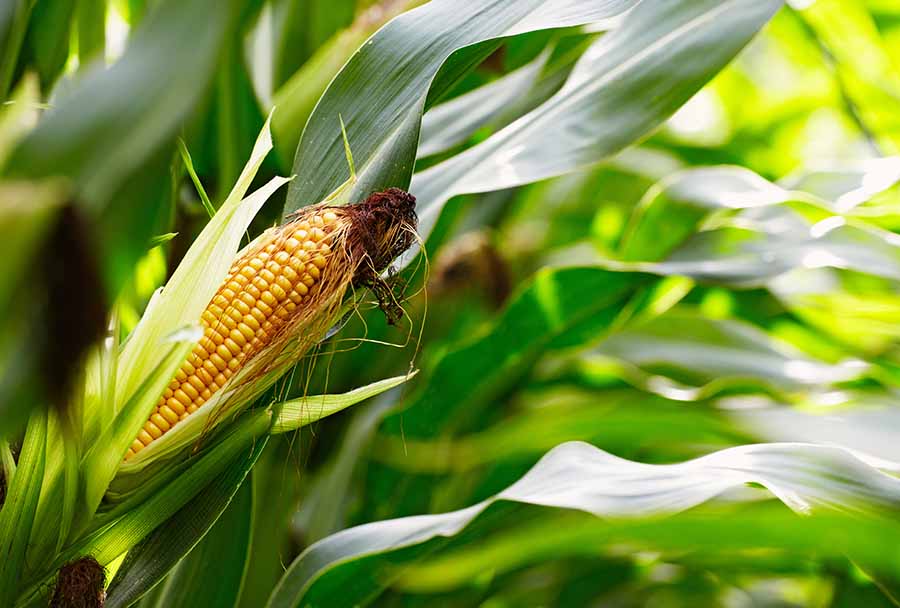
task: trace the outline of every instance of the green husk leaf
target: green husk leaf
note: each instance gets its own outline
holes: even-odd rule
[[[37,122],[38,116],[40,97],[37,78],[34,74],[25,74],[9,101],[0,106],[0,168],[2,168],[15,146]]]
[[[201,596],[210,606],[234,606],[243,586],[244,576],[248,565],[249,545],[252,534],[253,502],[252,483],[245,481],[214,525],[198,544],[177,565],[167,576],[152,604],[142,603],[140,608],[193,608]]]
[[[9,443],[7,440],[0,438],[0,470],[3,474],[8,488],[13,479],[17,467],[10,448]]]
[[[73,522],[79,489],[79,469],[80,453],[76,438],[72,429],[64,427],[64,421],[56,410],[48,412],[46,439],[46,452],[44,472],[40,497],[34,520],[34,524],[28,550],[28,564],[33,569],[48,562],[61,549],[69,534]]]
[[[15,600],[26,564],[25,560],[28,543],[34,523],[34,519],[38,506],[45,466],[47,431],[47,413],[37,409],[30,417],[22,450],[14,478],[9,486],[6,501],[0,510],[0,589],[0,605],[11,606]]]
[[[247,414],[229,428],[216,444],[193,460],[166,486],[150,493],[135,505],[94,522],[94,531],[72,543],[58,555],[51,571],[74,559],[90,554],[102,565],[106,566],[131,549],[184,507],[205,488],[211,487],[210,492],[204,495],[197,508],[198,520],[202,520],[217,509],[221,512],[254,463],[267,439],[266,434],[271,422],[271,415],[264,410]],[[26,581],[17,606],[30,606],[37,599],[53,575],[42,574],[37,577]],[[189,545],[193,546],[203,534],[199,534]],[[213,524],[218,513],[208,520],[208,525]]]
[[[313,396],[290,400],[273,406],[275,410],[279,412],[272,429],[272,434],[289,432],[333,414],[402,384],[413,378],[419,371],[415,370],[406,375],[384,379],[342,394],[330,394]]]
[[[202,333],[197,325],[172,335],[173,345],[169,347],[154,369],[147,375],[116,417],[114,423],[107,426],[96,443],[86,453],[82,467],[85,482],[83,509],[81,513],[83,524],[94,514],[109,484],[121,464],[128,448],[151,413],[161,393]]]
[[[243,509],[250,497],[250,485],[242,482],[266,445],[266,439],[262,438],[253,445],[248,454],[242,454],[235,458],[223,475],[214,479],[195,497],[130,551],[119,569],[108,590],[107,608],[127,607],[161,581],[187,554],[188,571],[215,563],[219,565],[223,552],[243,549],[245,558],[249,541],[249,529],[241,528],[240,541],[235,538],[235,524],[247,523],[238,516],[245,515],[249,508]],[[228,543],[228,547],[208,555],[201,550],[199,563],[193,554],[209,543],[204,540],[212,527],[215,532],[224,527]],[[170,586],[170,580],[161,594],[168,600],[157,605],[170,606],[175,599],[196,602],[196,595],[186,597],[182,588]],[[184,561],[171,576],[184,582]],[[197,581],[221,590],[218,582],[202,578]],[[223,572],[216,566],[217,577]],[[243,572],[242,561],[237,575]],[[236,523],[228,512],[239,519]]]
[[[183,325],[197,322],[202,312],[223,280],[238,248],[242,236],[253,217],[271,193],[289,180],[285,178],[274,178],[242,204],[242,200],[272,144],[269,128],[270,115],[257,140],[250,158],[234,187],[218,211],[194,242],[171,278],[163,289],[155,306],[148,310],[126,344],[120,358],[120,373],[116,393],[122,398],[130,397],[140,382],[143,370],[155,368],[154,360],[158,360],[160,339]]]

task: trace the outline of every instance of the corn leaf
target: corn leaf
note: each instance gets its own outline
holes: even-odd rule
[[[5,502],[0,510],[0,554],[3,558],[0,562],[0,605],[11,606],[16,598],[26,565],[25,560],[29,541],[40,496],[46,458],[47,420],[45,412],[37,411],[30,417],[16,472],[8,489]]]
[[[345,527],[350,506],[345,498],[352,492],[352,483],[364,462],[364,457],[371,449],[373,439],[380,423],[400,406],[400,388],[385,393],[371,404],[357,410],[343,437],[343,447],[309,484],[310,489],[308,498],[301,504],[297,517],[307,521],[305,533],[312,543]]]
[[[437,0],[401,15],[387,24],[367,41],[346,64],[323,95],[309,119],[296,153],[292,172],[299,176],[289,190],[285,208],[286,215],[305,205],[321,200],[345,181],[347,169],[342,157],[339,115],[345,121],[359,172],[359,181],[353,192],[358,196],[389,186],[405,186],[411,175],[421,118],[426,106],[426,98],[439,98],[460,76],[474,67],[496,47],[497,43],[478,44],[530,31],[575,25],[604,20],[617,16],[635,4],[632,0],[606,0],[599,2],[568,0],[501,2],[481,0],[463,5],[451,0]],[[469,28],[476,16],[479,27]]]
[[[273,37],[273,79],[276,85],[280,85],[298,71],[311,56],[336,33],[351,25],[357,8],[354,0],[313,0],[299,4],[278,5],[274,17],[278,31]],[[380,7],[383,11],[393,7]]]
[[[838,268],[852,270],[894,280],[900,278],[900,244],[893,233],[858,223],[851,224],[838,215],[812,225],[805,223],[795,224],[792,230],[773,233],[761,224],[745,223],[699,232],[691,236],[664,260],[657,262],[638,262],[596,261],[606,267],[624,271],[652,272],[657,274],[687,276],[700,281],[746,287],[763,285],[796,269]],[[791,208],[782,207],[773,211],[768,219],[773,227],[781,225],[784,218],[796,219]]]
[[[105,37],[106,3],[99,0],[83,0],[78,3],[75,19],[77,25],[78,53],[80,64],[84,66],[95,60],[103,61],[105,52]]]
[[[670,460],[691,457],[713,447],[725,447],[757,440],[758,436],[748,428],[743,432],[730,426],[726,415],[712,408],[697,407],[687,408],[682,404],[636,390],[617,387],[613,380],[605,383],[594,376],[586,378],[604,389],[602,403],[598,403],[596,390],[550,383],[546,386],[532,386],[515,400],[517,414],[497,421],[468,433],[421,439],[383,433],[376,436],[371,446],[370,461],[404,472],[405,476],[446,475],[468,476],[477,479],[484,471],[506,466],[516,470],[519,463],[529,463],[557,445],[569,441],[582,441],[604,446],[608,451],[621,454],[650,450],[661,459]],[[441,485],[427,488],[439,496]]]
[[[128,607],[166,577],[163,587],[155,594],[154,606],[195,606],[200,596],[210,605],[221,606],[234,605],[237,599],[249,549],[252,515],[252,495],[250,484],[242,481],[267,443],[263,438],[253,447],[249,456],[243,455],[231,464],[224,475],[228,481],[213,481],[185,506],[129,552],[108,589],[107,607]]]
[[[620,459],[588,444],[573,441],[554,448],[518,481],[489,499],[458,511],[375,522],[341,531],[311,546],[292,564],[268,601],[267,608],[281,608],[317,604],[341,585],[346,592],[331,596],[332,605],[347,606],[369,604],[394,577],[359,579],[361,567],[370,572],[380,567],[396,574],[404,555],[415,556],[400,549],[415,547],[438,537],[451,537],[459,534],[496,501],[507,501],[583,511],[602,517],[631,519],[672,515],[701,504],[748,483],[760,484],[796,512],[803,515],[851,513],[868,518],[900,507],[900,481],[842,448],[800,444],[764,444],[735,447],[674,465],[650,465]]]
[[[67,539],[73,524],[79,491],[81,490],[79,474],[80,451],[77,438],[72,428],[64,428],[59,412],[52,410],[47,413],[47,424],[44,474],[27,556],[30,567],[35,569],[52,561],[52,556],[59,552]]]
[[[649,133],[674,112],[716,74],[741,50],[783,3],[779,0],[743,0],[691,2],[641,3],[623,19],[621,25],[595,43],[579,60],[562,89],[542,105],[477,145],[414,176],[409,190],[424,202],[419,211],[421,234],[428,235],[446,201],[456,194],[500,190],[570,172],[599,162]]]
[[[663,258],[696,231],[701,224],[713,211],[757,208],[795,201],[826,204],[802,193],[789,191],[744,168],[727,166],[716,166],[684,170],[669,175],[649,189],[633,211],[618,249],[618,255],[625,260],[655,261]],[[672,230],[661,230],[660,221],[662,217],[675,219]]]
[[[420,138],[417,153],[419,157],[425,157],[443,152],[465,142],[476,130],[502,122],[504,117],[515,111],[526,95],[535,86],[542,71],[545,67],[550,54],[548,49],[525,66],[474,90],[432,108],[423,116]]]
[[[0,8],[0,55],[0,97],[5,99],[12,83],[15,70],[25,35],[32,8],[34,3],[29,0],[18,0],[6,3]]]
[[[0,109],[0,169],[4,166],[8,158],[20,141],[34,126],[38,119],[39,104],[40,98],[36,78],[29,76],[25,76],[8,101]]]
[[[505,309],[491,326],[470,339],[446,349],[431,367],[430,374],[404,402],[402,407],[383,422],[382,433],[399,441],[435,438],[445,434],[468,430],[515,386],[525,378],[534,364],[547,353],[599,341],[640,312],[642,306],[652,301],[644,292],[653,282],[647,275],[611,272],[591,267],[542,269],[514,295]],[[404,476],[396,470],[386,469],[379,473],[385,486],[394,488],[391,508],[403,513],[418,512],[428,508],[429,492],[437,480]],[[454,386],[466,386],[463,394],[453,390]]]
[[[878,564],[887,582],[896,576],[896,568],[885,564],[884,556],[875,548],[882,542],[894,543],[900,532],[895,522],[880,518],[860,519],[838,514],[824,514],[810,518],[799,518],[781,505],[747,505],[743,508],[726,509],[717,504],[667,518],[610,521],[579,513],[552,512],[534,507],[518,507],[523,515],[538,515],[534,521],[492,534],[476,521],[472,526],[487,536],[478,548],[462,547],[438,551],[429,559],[425,550],[446,543],[446,539],[438,539],[412,549],[427,555],[418,563],[398,568],[387,568],[384,576],[392,576],[394,591],[421,594],[461,591],[484,571],[501,578],[518,569],[530,570],[540,565],[548,553],[558,556],[561,561],[577,560],[588,552],[600,552],[600,559],[616,560],[615,547],[627,546],[658,557],[648,565],[653,568],[677,557],[689,568],[702,568],[711,561],[726,562],[735,555],[757,555],[761,558],[744,557],[744,570],[755,574],[769,567],[789,570],[806,555],[814,554],[823,559],[846,562],[849,557],[865,574],[863,605],[891,605],[870,581],[872,570],[862,564]],[[654,596],[652,591],[642,590],[634,592],[629,589],[628,598],[640,601]],[[510,515],[509,510],[494,505],[484,517]],[[633,577],[628,568],[622,568],[616,573],[630,583]],[[604,570],[594,569],[580,574],[588,580]],[[711,599],[716,595],[714,590],[707,597]],[[878,586],[885,586],[876,578]]]
[[[766,407],[729,411],[726,416],[738,426],[768,441],[812,442],[840,446],[874,459],[881,459],[885,464],[900,459],[900,445],[896,440],[896,429],[900,427],[900,413],[892,401],[883,394],[871,394],[864,392],[850,392],[840,406],[814,407],[803,409],[780,406],[777,402],[768,403]]]
[[[834,211],[846,205],[845,195],[859,204],[897,182],[897,164],[892,161],[887,163],[862,163],[855,177],[839,186],[840,173],[828,178],[822,173],[815,174],[819,184],[832,179],[830,188],[823,186],[819,193],[836,196],[836,200],[826,200],[813,193],[788,189],[768,181],[748,170],[736,167],[709,167],[687,170],[671,175],[649,190],[636,208],[620,243],[619,260],[603,260],[589,255],[586,259],[611,269],[688,276],[698,280],[742,286],[761,285],[796,269],[836,268],[853,270],[892,279],[900,277],[900,245],[892,233],[843,215],[834,215]],[[678,217],[673,229],[664,228],[661,219]],[[802,185],[802,176],[797,176],[797,184]]]
[[[789,391],[811,386],[825,387],[834,384],[856,380],[864,375],[868,367],[864,361],[850,359],[833,365],[805,355],[750,324],[732,320],[713,320],[694,314],[680,312],[661,316],[637,327],[626,329],[608,338],[593,352],[628,362],[650,373],[655,372],[658,383],[661,375],[689,377],[700,385],[717,382],[755,379],[771,386]],[[678,389],[672,389],[673,397],[678,396]],[[660,371],[658,366],[665,366],[665,371]]]
[[[792,190],[806,192],[832,204],[832,209],[839,213],[845,213],[850,211],[900,182],[900,157],[893,156],[863,160],[836,162],[820,162],[807,166],[779,181],[779,185]]]
[[[181,522],[187,527],[172,532],[172,536],[182,543],[182,557],[196,544],[222,512],[252,466],[266,442],[266,432],[270,425],[270,417],[265,411],[246,416],[232,426],[218,444],[195,459],[161,491],[155,492],[137,504],[96,521],[93,531],[67,546],[57,557],[54,568],[85,555],[91,555],[105,567],[135,546],[190,503],[193,508],[185,509]],[[46,575],[40,575],[17,586],[22,589],[17,606],[29,605],[40,597],[48,582]],[[177,559],[159,573],[160,577],[176,563]],[[155,579],[140,591],[150,588],[159,578]],[[197,502],[191,503],[196,496]]]
[[[846,5],[835,0],[827,0],[804,6],[798,13],[814,35],[827,50],[839,78],[844,81],[845,94],[858,109],[861,121],[870,126],[872,140],[870,144],[876,153],[886,152],[893,154],[900,152],[900,133],[893,110],[900,98],[900,86],[896,85],[900,73],[893,58],[883,42],[876,22],[863,5]]]
[[[69,56],[72,24],[72,19],[78,4],[63,0],[50,0],[35,4],[24,44],[24,52],[33,61],[43,89],[48,91],[61,73]]]
[[[283,163],[291,163],[303,130],[319,99],[334,77],[362,44],[383,25],[399,14],[423,3],[426,0],[400,0],[386,4],[381,3],[359,12],[350,26],[332,36],[295,72],[284,82],[279,82],[284,60],[294,64],[298,59],[296,50],[292,48],[288,56],[281,56],[287,51],[286,47],[296,40],[296,36],[290,34],[299,27],[307,28],[312,25],[309,20],[295,21],[304,18],[311,5],[307,3],[287,6],[283,10],[285,14],[280,37],[273,36],[273,44],[279,45],[274,60],[282,65],[275,68],[275,84],[279,87],[274,91],[273,102],[280,110],[273,122],[273,130],[278,153]],[[325,13],[333,13],[333,8],[330,4]],[[267,98],[264,92],[262,98]]]
[[[0,468],[4,476],[4,480],[7,486],[10,484],[14,476],[16,469],[16,463],[9,445],[9,442],[4,439],[0,439]]]
[[[399,376],[378,381],[342,394],[331,394],[305,397],[284,402],[273,407],[278,414],[272,428],[272,434],[289,432],[333,414],[365,400],[378,395],[402,384],[414,377],[418,372],[414,371],[404,376]]]
[[[245,481],[214,526],[180,563],[167,576],[153,603],[142,602],[140,607],[155,606],[160,608],[196,606],[199,598],[210,605],[226,607],[235,605],[243,585],[252,534],[253,508],[253,496],[250,482]]]
[[[14,153],[7,168],[9,175],[32,178],[61,175],[72,180],[80,209],[88,219],[101,252],[99,257],[108,292],[115,295],[130,275],[132,266],[146,250],[146,245],[157,226],[166,197],[168,165],[178,127],[190,113],[211,80],[222,46],[233,34],[239,17],[249,3],[245,0],[230,0],[211,12],[205,0],[170,0],[161,3],[137,26],[122,57],[107,69],[102,61],[94,63],[58,99]],[[105,6],[83,1],[83,7],[105,11]],[[206,26],[198,30],[194,24],[202,22]]]
[[[730,166],[714,166],[689,169],[671,174],[650,189],[635,209],[619,248],[619,254],[623,259],[653,261],[663,258],[686,239],[712,212],[724,210],[756,209],[795,202],[804,204],[808,210],[818,208],[835,213],[845,213],[900,181],[900,158],[886,158],[828,167],[811,168],[798,172],[776,184],[745,168]],[[660,230],[659,225],[662,217],[673,219],[674,229]]]
[[[448,351],[436,362],[425,387],[408,400],[407,409],[403,414],[403,433],[411,436],[430,435],[440,432],[443,423],[468,410],[475,410],[488,404],[500,395],[545,351],[565,347],[584,339],[599,341],[612,325],[631,313],[625,304],[649,280],[645,275],[609,272],[593,268],[542,269],[512,300],[490,331]],[[466,395],[460,395],[449,389],[453,386],[467,386]],[[389,427],[399,432],[399,420],[395,420],[396,424]]]

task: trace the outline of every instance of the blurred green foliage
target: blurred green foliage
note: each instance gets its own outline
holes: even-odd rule
[[[126,337],[208,218],[176,145],[179,136],[214,207],[228,194],[270,109],[277,156],[264,165],[258,180],[297,172],[289,193],[266,204],[251,229],[254,233],[333,190],[348,178],[338,117],[344,121],[360,177],[355,194],[394,184],[419,196],[423,247],[400,271],[406,315],[398,328],[388,326],[374,302],[363,307],[277,390],[293,395],[341,392],[418,367],[416,380],[287,438],[272,437],[243,486],[243,470],[194,500],[206,509],[191,535],[174,520],[159,528],[147,545],[171,560],[126,562],[111,595],[111,605],[125,605],[142,573],[167,577],[139,605],[259,606],[270,605],[486,606],[888,606],[900,599],[896,486],[900,444],[900,6],[889,0],[762,2],[524,2],[306,1],[89,1],[17,0],[0,9],[0,141],[0,265],[0,436],[17,443],[28,412],[53,400],[103,329],[103,311],[115,306],[115,322]],[[420,515],[450,513],[490,499],[518,481],[549,449],[580,440],[621,458],[655,464],[680,462],[732,447],[763,442],[826,444],[844,449],[833,470],[790,453],[777,462],[796,495],[833,503],[847,485],[888,512],[796,514],[757,485],[773,487],[753,475],[718,499],[675,514],[662,484],[653,517],[597,517],[550,498],[493,503],[444,534],[386,541]],[[51,247],[61,217],[79,225],[80,260]],[[577,492],[605,497],[616,486],[578,477]],[[79,328],[60,343],[46,329],[63,324]],[[47,271],[48,259],[66,269],[66,282]]]

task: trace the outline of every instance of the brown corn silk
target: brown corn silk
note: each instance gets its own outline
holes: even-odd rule
[[[196,411],[226,385],[245,365],[260,363],[267,351],[273,351],[290,336],[297,343],[290,352],[295,357],[312,347],[327,329],[340,307],[347,289],[353,285],[371,287],[383,293],[380,273],[413,242],[416,221],[414,197],[399,189],[394,188],[371,195],[361,203],[343,206],[316,205],[299,210],[288,223],[267,232],[233,263],[223,283],[200,317],[204,334],[159,399],[154,410],[127,452],[126,459],[131,458]],[[254,374],[264,374],[268,368],[262,364]]]
[[[103,608],[106,597],[105,591],[106,575],[104,567],[92,557],[85,557],[66,564],[59,569],[56,583],[48,604],[50,608]]]

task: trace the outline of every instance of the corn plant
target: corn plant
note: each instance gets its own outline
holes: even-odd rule
[[[900,132],[897,127],[899,18],[892,2],[741,0],[387,0],[79,2],[15,0],[0,12],[0,222],[4,237],[0,303],[0,606],[457,606],[722,605],[880,606],[897,603],[900,488],[897,443]]]

